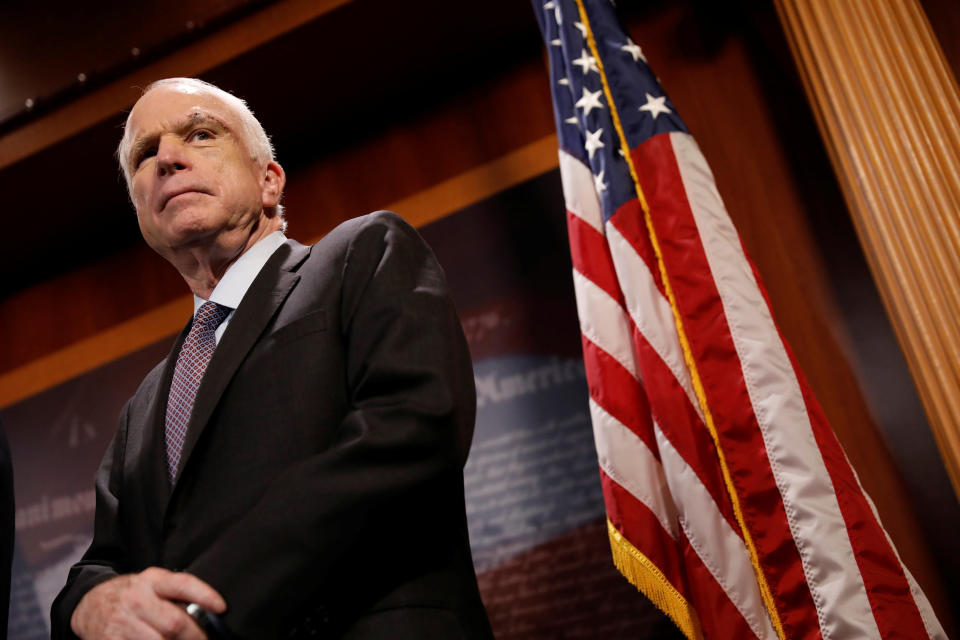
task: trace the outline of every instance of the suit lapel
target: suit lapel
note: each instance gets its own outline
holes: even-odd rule
[[[309,253],[309,248],[289,239],[285,244],[280,246],[263,267],[241,301],[211,359],[197,392],[174,483],[175,487],[193,450],[222,395],[234,374],[262,333],[265,327],[299,280],[296,270]]]
[[[170,495],[170,484],[166,465],[165,444],[165,415],[167,398],[178,355],[191,325],[189,322],[174,342],[152,389],[145,390],[150,394],[146,412],[140,416],[128,415],[128,420],[141,423],[142,428],[128,428],[127,448],[131,453],[126,457],[134,464],[125,471],[132,474],[135,479],[134,486],[141,487],[144,510],[148,517],[147,530],[160,534],[164,507]]]

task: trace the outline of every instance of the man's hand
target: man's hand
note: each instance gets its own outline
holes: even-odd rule
[[[182,640],[203,640],[206,636],[177,602],[194,602],[209,611],[218,614],[225,612],[226,604],[221,596],[205,582],[187,573],[177,573],[152,566],[141,573],[120,576],[106,581],[91,589],[80,601],[71,617],[71,628],[83,640],[93,640],[102,638],[119,639],[154,639],[168,638]]]

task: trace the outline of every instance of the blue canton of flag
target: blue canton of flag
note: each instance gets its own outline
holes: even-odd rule
[[[548,48],[551,84],[554,97],[554,111],[560,147],[589,166],[595,178],[605,222],[623,204],[637,196],[604,92],[599,63],[591,53],[587,40],[585,25],[581,22],[577,6],[573,0],[553,0],[543,3],[533,1]],[[636,96],[645,96],[645,102],[619,113],[628,146],[632,149],[656,134],[687,130],[666,93],[660,86],[640,48],[623,32],[613,11],[597,11],[591,18],[591,25],[602,62],[616,104],[636,103]]]

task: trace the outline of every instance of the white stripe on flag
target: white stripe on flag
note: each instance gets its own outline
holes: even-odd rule
[[[572,213],[597,230],[598,233],[603,234],[603,223],[600,203],[595,190],[593,175],[588,167],[582,162],[561,149],[559,153],[559,165],[564,197],[567,209]]]
[[[619,282],[624,295],[628,311],[639,331],[669,369],[685,392],[691,404],[703,422],[703,414],[693,390],[691,379],[682,354],[673,314],[669,303],[661,294],[646,264],[614,225],[607,223],[607,236]]]
[[[665,436],[656,422],[654,428],[662,463],[669,486],[677,505],[681,525],[692,547],[711,574],[746,621],[756,636],[762,640],[777,638],[758,587],[750,556],[742,539],[723,516],[710,494],[697,475]]]
[[[944,630],[936,616],[924,593],[916,581],[907,567],[901,563],[902,568],[909,585],[911,593],[920,613],[927,636],[932,640],[949,640]]]
[[[684,133],[670,133],[671,140],[685,190],[740,361],[743,375],[792,533],[819,617],[824,640],[880,637],[840,510],[836,495],[812,431],[799,383],[734,229],[718,193],[711,172],[693,138]]]
[[[676,540],[679,536],[677,509],[670,494],[663,467],[646,445],[639,437],[590,398],[590,408],[599,463],[604,472],[614,481],[646,506],[654,515],[668,533]]]
[[[630,320],[622,306],[606,292],[574,268],[573,275],[576,301],[581,330],[588,339],[620,363],[634,378],[640,379],[630,338],[631,332]]]

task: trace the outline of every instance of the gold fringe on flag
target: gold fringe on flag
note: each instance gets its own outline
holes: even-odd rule
[[[696,611],[674,587],[653,562],[623,537],[611,522],[607,520],[609,535],[614,563],[618,570],[656,606],[669,617],[689,640],[701,640],[703,636]]]

